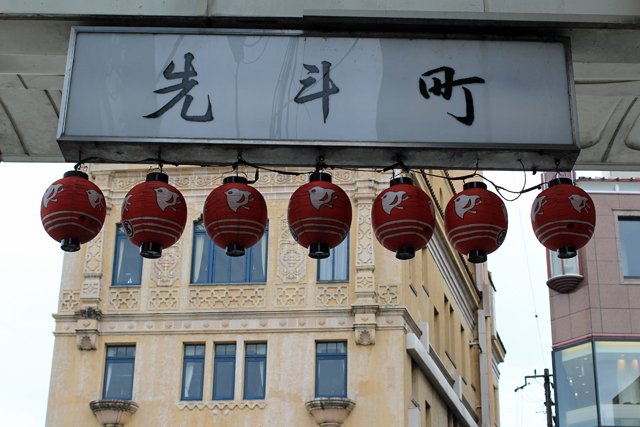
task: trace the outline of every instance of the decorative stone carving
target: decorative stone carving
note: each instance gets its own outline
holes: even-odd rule
[[[249,286],[245,287],[224,287],[206,288],[190,289],[189,293],[188,306],[189,309],[242,308],[257,308],[265,306],[265,301],[266,289],[264,286],[258,287]]]
[[[174,283],[180,279],[180,267],[182,248],[181,240],[180,240],[169,248],[163,251],[162,257],[155,260],[153,265],[152,280],[157,286],[164,287],[168,287],[173,286]]]
[[[285,307],[304,306],[306,303],[306,286],[277,286],[276,289],[276,306],[281,307]]]
[[[104,226],[99,234],[91,241],[87,245],[83,274],[84,280],[81,290],[81,306],[86,307],[90,306],[98,309],[100,302],[100,293],[102,277],[102,264],[103,254],[104,232]],[[105,223],[109,220],[111,210],[108,206],[108,211]]]
[[[379,302],[384,305],[398,305],[399,303],[398,285],[379,285],[378,290]]]
[[[360,327],[356,326],[355,333],[356,331],[356,343],[359,345],[371,345],[375,344],[375,331],[376,331],[375,327]]]
[[[203,410],[207,409],[213,411],[223,411],[227,410],[232,411],[236,409],[239,410],[247,409],[252,410],[256,408],[263,409],[267,406],[267,402],[263,401],[224,401],[202,402],[188,402],[180,401],[177,406],[181,410],[187,409],[190,410]]]
[[[113,310],[139,310],[140,295],[140,291],[136,289],[134,290],[114,290],[112,289],[109,294],[109,308]]]
[[[316,285],[316,305],[324,307],[331,306],[348,306],[348,285],[330,285]]]
[[[177,289],[167,290],[163,289],[161,290],[151,290],[149,297],[149,310],[177,310],[179,305],[179,292]]]
[[[90,407],[100,422],[102,424],[106,427],[121,427],[125,425],[133,414],[138,410],[139,406],[135,401],[117,400],[113,400],[98,400],[90,402]]]
[[[74,311],[78,309],[79,305],[79,297],[80,293],[76,291],[63,291],[60,300],[59,312],[70,311]]]
[[[77,347],[81,350],[95,350],[97,347],[97,342],[99,321],[101,317],[102,313],[100,310],[92,307],[86,307],[79,310],[74,314],[77,316],[76,335],[77,333]]]
[[[278,219],[278,256],[277,283],[300,283],[306,275],[306,267],[307,255],[306,250],[295,241],[292,237],[289,230],[286,214],[281,214]]]
[[[355,401],[345,398],[318,398],[305,403],[306,407],[313,417],[317,424],[321,427],[339,427],[345,420],[355,406]]]

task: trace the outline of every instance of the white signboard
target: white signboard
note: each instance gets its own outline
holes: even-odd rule
[[[376,38],[309,37],[296,33],[211,33],[200,30],[148,30],[77,28],[72,35],[58,139],[66,160],[94,157],[93,162],[134,161],[161,157],[167,161],[184,164],[219,164],[235,162],[239,155],[249,162],[265,165],[315,165],[321,156],[329,166],[386,166],[401,160],[409,166],[455,168],[513,169],[542,169],[570,168],[578,154],[571,74],[567,65],[568,45],[563,41],[520,41]]]

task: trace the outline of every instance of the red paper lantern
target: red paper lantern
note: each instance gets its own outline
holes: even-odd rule
[[[413,186],[413,181],[409,178],[397,178],[390,181],[390,187],[378,195],[374,202],[372,209],[372,227],[377,240],[388,250],[396,252],[396,258],[403,260],[412,259],[415,255],[415,251],[423,249],[432,237],[435,224],[435,209],[432,201],[424,191],[417,187]]]
[[[245,250],[253,246],[263,237],[267,224],[267,207],[263,196],[254,188],[247,185],[247,179],[243,177],[232,176],[223,179],[223,185],[212,191],[205,201],[204,210],[204,223],[207,233],[213,242],[218,246],[226,249],[226,254],[230,256],[245,256]]]
[[[140,184],[131,189],[125,197],[121,210],[122,228],[131,242],[140,248],[140,253],[143,257],[153,259],[161,257],[162,251],[177,242],[183,232],[187,217],[187,207],[183,196],[176,188],[168,184],[168,175],[161,173],[149,173],[146,178],[146,182]]]
[[[596,223],[596,215],[594,203],[588,194],[579,187],[572,185],[572,181],[567,178],[557,178],[549,182],[547,189],[540,193],[532,205],[531,218],[532,226],[537,239],[548,249],[556,251],[559,258],[571,258],[577,255],[577,249],[586,245],[593,235]]]
[[[291,197],[288,208],[288,225],[294,239],[302,246],[309,249],[309,257],[317,259],[322,259],[330,256],[330,249],[339,245],[347,235],[351,226],[352,212],[351,203],[346,193],[339,187],[331,182],[331,176],[325,173],[317,172],[310,175],[310,182],[299,187]]]
[[[55,240],[61,243],[61,249],[70,252],[78,251],[81,245],[91,240],[101,231],[106,215],[106,205],[103,194],[97,186],[88,180],[88,175],[79,171],[70,171],[65,173],[63,178],[55,182],[46,190],[41,203],[41,219],[46,232]]]
[[[508,217],[506,207],[500,197],[486,189],[486,185],[481,182],[471,182],[465,184],[462,192],[453,197],[447,205],[445,212],[445,232],[450,243],[458,252],[468,256],[469,261],[473,263],[481,263],[487,261],[487,255],[498,249],[506,237],[508,222]]]

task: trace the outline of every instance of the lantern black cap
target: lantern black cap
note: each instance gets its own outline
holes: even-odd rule
[[[411,178],[405,177],[398,177],[391,180],[390,181],[390,187],[400,184],[406,184],[413,185],[413,181]]]
[[[555,178],[550,181],[549,180],[548,187],[550,187],[561,184],[566,184],[573,185],[573,181],[572,180],[568,178],[561,177],[559,178]]]
[[[160,172],[151,172],[153,173],[148,173],[146,177],[146,182],[155,181],[160,181],[164,183],[168,183],[169,182],[169,178],[167,174]]]
[[[332,179],[331,175],[323,172],[313,172],[309,177],[309,182],[319,181],[323,181],[331,183]]]
[[[463,190],[466,190],[476,188],[487,189],[487,185],[484,183],[480,181],[471,181],[473,182],[465,183],[463,186]]]
[[[223,179],[223,186],[224,184],[233,183],[238,183],[247,184],[248,181],[247,178],[239,176],[228,176]]]
[[[73,238],[65,238],[60,241],[61,245],[61,249],[67,252],[75,252],[79,250],[80,248],[80,243],[79,239]],[[65,176],[66,178],[66,173]]]
[[[576,256],[577,255],[577,251],[575,247],[571,246],[567,246],[560,248],[557,250],[557,254],[558,258],[565,259],[572,258]]]
[[[487,255],[486,251],[482,250],[473,250],[469,252],[468,256],[468,260],[472,263],[478,264],[479,263],[483,263],[487,261]]]
[[[88,179],[88,175],[85,173],[80,171],[74,170],[64,173],[63,177],[65,178],[75,176],[80,177],[86,179]]]
[[[400,260],[409,260],[414,258],[415,256],[415,249],[411,247],[401,247],[396,250],[396,258]]]
[[[330,249],[329,244],[325,243],[312,243],[309,247],[309,257],[316,259],[324,259],[330,257]]]
[[[162,247],[160,244],[152,242],[143,242],[140,247],[140,255],[145,258],[152,259],[156,259],[162,257]]]
[[[227,255],[231,257],[237,257],[244,256],[245,254],[245,248],[243,245],[237,244],[232,244],[226,247],[226,255]]]

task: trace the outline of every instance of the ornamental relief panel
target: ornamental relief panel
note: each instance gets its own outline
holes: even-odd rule
[[[399,305],[399,300],[398,285],[378,285],[378,297],[380,305]]]
[[[60,298],[59,309],[60,312],[74,312],[78,309],[79,305],[80,292],[74,291],[63,291]]]
[[[245,308],[258,308],[265,307],[265,303],[266,287],[262,286],[258,287],[249,286],[245,287],[224,287],[189,289],[188,309],[222,309]]]
[[[289,307],[306,306],[306,286],[277,286],[276,289],[276,306],[281,307]]]
[[[128,311],[139,310],[140,306],[140,290],[137,289],[133,290],[116,290],[112,289],[109,291],[108,306],[109,310]]]
[[[367,267],[374,268],[374,261],[373,232],[371,224],[371,215],[372,203],[358,203],[357,212],[357,231],[356,254],[356,267]]]
[[[286,213],[278,216],[278,239],[277,274],[276,279],[278,284],[295,283],[299,283],[304,279],[306,275],[307,253],[306,249],[299,245],[291,236],[288,225]]]
[[[161,258],[159,258],[153,262],[153,268],[151,278],[152,283],[156,286],[161,287],[172,287],[181,277],[181,271],[180,267],[182,250],[182,239],[179,239],[174,245],[169,248],[164,250]]]
[[[325,307],[348,306],[348,285],[329,285],[316,285],[316,306]]]
[[[104,232],[104,226],[99,233],[94,239],[87,243],[86,256],[85,255],[84,275],[94,273],[102,274],[102,255]]]
[[[179,290],[175,289],[169,290],[170,289],[163,290],[151,290],[149,296],[149,310],[177,310],[179,306]]]

